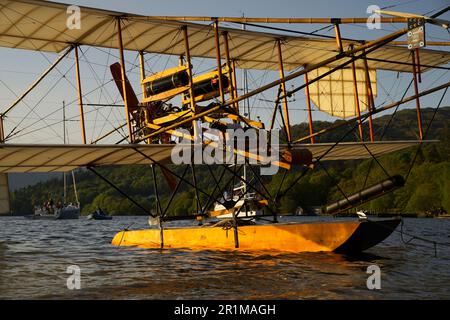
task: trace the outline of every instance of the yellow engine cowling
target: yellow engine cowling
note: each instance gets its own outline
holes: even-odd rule
[[[186,66],[181,66],[173,68],[155,74],[147,78],[142,81],[142,86],[144,93],[144,102],[152,102],[170,99],[171,98],[188,90],[189,86],[189,82],[188,69]]]
[[[195,98],[195,102],[199,102],[209,100],[220,96],[219,85],[219,74],[217,70],[213,71],[193,78],[193,89]],[[227,67],[222,68],[222,84],[224,93],[227,93],[229,90],[230,82],[229,71]],[[185,105],[190,103],[190,98],[189,94],[185,94],[182,100],[182,104]]]

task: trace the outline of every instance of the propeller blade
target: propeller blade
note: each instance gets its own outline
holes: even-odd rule
[[[123,99],[124,99],[123,88],[122,84],[122,80],[121,63],[117,62],[111,65],[110,66],[110,70],[117,87]],[[126,86],[127,100],[129,105],[133,110],[133,108],[137,108],[139,105],[139,101],[126,75],[125,76]]]
[[[122,84],[122,78],[121,65],[118,61],[110,66],[110,70],[117,87],[123,99],[124,99],[123,89]],[[127,98],[127,100],[131,108],[135,108],[139,106],[139,101],[127,77],[125,75]],[[162,173],[170,189],[174,191],[177,185],[177,181],[174,175],[169,171],[163,168],[161,168]],[[169,143],[170,135],[168,135],[163,137],[165,143]]]

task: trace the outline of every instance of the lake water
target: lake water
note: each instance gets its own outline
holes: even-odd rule
[[[404,245],[398,232],[394,233],[382,243],[356,258],[330,253],[270,254],[254,254],[238,252],[217,252],[211,251],[195,252],[187,250],[154,250],[125,247],[113,247],[110,242],[115,233],[129,226],[134,230],[148,227],[147,217],[115,217],[110,221],[93,221],[85,219],[60,221],[42,220],[28,220],[21,217],[1,217],[0,222],[0,299],[244,299],[450,299],[450,246],[438,246],[436,257],[433,245],[416,240]],[[440,242],[450,243],[450,219],[404,219],[404,231]],[[367,266],[374,264],[381,268],[381,290],[367,290]],[[67,288],[67,268],[72,264],[81,268],[81,290],[71,290]],[[296,221],[302,218],[288,218]]]

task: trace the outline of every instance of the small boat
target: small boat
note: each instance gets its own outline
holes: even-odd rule
[[[78,219],[80,215],[80,207],[79,203],[75,204],[70,204],[66,205],[62,208],[56,212],[56,219],[64,220],[71,219]]]
[[[68,203],[70,204],[66,204],[59,208],[57,206],[43,207],[35,207],[34,215],[28,215],[24,217],[28,219],[43,220],[59,220],[78,219],[80,215],[80,206],[77,202],[77,204]]]
[[[441,219],[446,219],[450,218],[450,214],[442,207],[429,211],[426,213],[428,217],[440,218]]]
[[[88,215],[87,218],[87,219],[94,220],[112,220],[112,216],[106,214],[100,209],[99,209],[94,212]]]
[[[67,181],[66,172],[63,172],[62,179],[63,177],[63,191],[64,193],[62,201],[55,204],[52,199],[43,205],[35,206],[33,215],[28,215],[24,218],[31,219],[37,219],[42,220],[47,219],[51,220],[54,219],[58,220],[79,219],[80,213],[80,203],[78,199],[78,195],[74,171],[72,169],[71,174],[73,182],[73,189],[76,203],[67,203]],[[64,144],[66,143],[65,114],[65,104],[63,101],[63,128]]]

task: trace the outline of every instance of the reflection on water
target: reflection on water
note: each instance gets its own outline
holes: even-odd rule
[[[20,217],[0,217],[0,298],[13,299],[29,298],[34,299],[72,299],[274,299],[411,299],[450,298],[450,251],[448,247],[438,247],[438,256],[434,257],[433,245],[413,241],[411,245],[404,245],[396,232],[381,244],[356,257],[351,257],[330,253],[275,254],[268,252],[228,252],[176,250],[157,250],[110,246],[110,241],[116,232],[130,225],[132,229],[147,228],[147,217],[116,217],[111,221],[94,221],[85,219],[61,221],[26,220]],[[442,242],[450,242],[450,220],[428,219],[405,219],[405,231]],[[366,286],[367,275],[366,270],[372,263],[381,267],[381,290],[375,291],[368,290]],[[78,265],[81,269],[81,290],[68,290],[66,286],[67,275],[66,270],[69,265]]]

